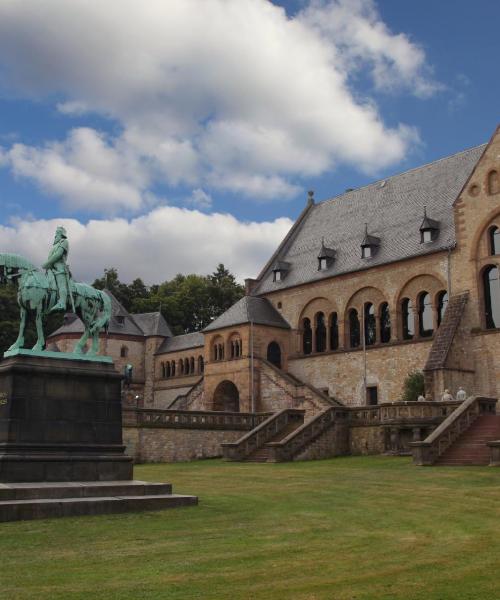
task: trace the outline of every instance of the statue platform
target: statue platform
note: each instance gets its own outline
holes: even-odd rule
[[[45,350],[41,351],[36,351],[23,348],[4,352],[4,358],[7,358],[17,356],[24,356],[46,358],[66,360],[73,360],[100,363],[113,363],[112,357],[103,355],[94,355],[58,352],[49,351]]]
[[[0,364],[0,520],[26,519],[43,517],[120,512],[127,510],[154,509],[197,503],[195,496],[171,496],[167,483],[161,488],[132,481],[133,469],[132,459],[126,455],[122,439],[121,384],[122,375],[116,372],[112,363],[63,358],[20,353],[4,359]]]

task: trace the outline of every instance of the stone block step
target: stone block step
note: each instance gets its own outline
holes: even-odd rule
[[[102,497],[80,498],[37,499],[6,501],[0,501],[0,522],[76,516],[108,514],[130,512],[161,510],[185,506],[192,506],[197,504],[197,498],[193,496],[170,494],[153,495],[109,496]]]
[[[0,501],[19,500],[82,498],[118,496],[147,496],[172,494],[172,485],[168,483],[153,483],[136,480],[126,480],[124,481],[106,481],[72,482],[0,483]]]

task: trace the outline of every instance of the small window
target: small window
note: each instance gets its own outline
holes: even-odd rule
[[[500,180],[498,172],[496,170],[492,170],[488,175],[488,194],[491,195],[496,194],[500,192]]]
[[[125,317],[120,315],[119,315],[115,317],[117,323],[121,325],[123,325],[125,321]]]
[[[328,266],[328,262],[327,258],[323,257],[318,259],[319,261],[319,268],[318,270],[322,271],[327,270]]]
[[[358,313],[356,309],[351,309],[349,312],[349,333],[350,347],[355,348],[359,347],[361,342],[360,331],[360,321],[359,323]]]
[[[312,333],[311,322],[309,318],[305,318],[303,321],[303,353],[306,355],[311,354],[312,350]]]
[[[428,243],[433,241],[432,236],[432,231],[430,230],[424,230],[422,233],[422,243]]]
[[[128,357],[128,348],[126,346],[122,346],[120,350],[120,357],[122,357],[123,358]]]
[[[490,255],[496,255],[500,254],[500,231],[498,227],[494,226],[489,229],[490,247]]]
[[[365,246],[363,247],[362,248],[362,258],[366,259],[372,257],[372,250],[370,246]]]
[[[378,390],[377,386],[368,386],[366,389],[366,404],[371,406],[379,404],[378,403]]]
[[[280,309],[282,309],[282,302],[278,302],[277,304],[277,308]]]
[[[274,281],[277,282],[281,282],[282,278],[281,275],[281,271],[274,271]]]
[[[402,302],[402,320],[403,340],[409,340],[413,339],[415,331],[414,330],[414,316],[412,302],[408,299],[404,299]]]

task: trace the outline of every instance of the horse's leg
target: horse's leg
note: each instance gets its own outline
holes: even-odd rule
[[[45,345],[45,340],[43,328],[43,315],[42,304],[38,303],[36,310],[36,321],[37,341],[33,348],[34,351],[42,351]]]
[[[14,343],[9,347],[8,351],[16,350],[22,348],[24,345],[24,335],[26,323],[27,315],[27,309],[20,305],[20,321],[18,337]]]
[[[87,341],[89,339],[90,333],[89,329],[85,323],[84,324],[85,328],[82,336],[79,340],[75,346],[73,353],[76,354],[82,354]]]

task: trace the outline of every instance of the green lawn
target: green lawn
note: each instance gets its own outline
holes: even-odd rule
[[[160,512],[0,524],[0,596],[2,600],[145,599],[302,599],[413,599],[500,599],[500,468],[415,468],[407,458],[362,457],[273,465],[225,463],[213,460],[189,463],[139,466],[134,477],[154,481],[172,481],[175,492],[199,495],[200,506]]]

